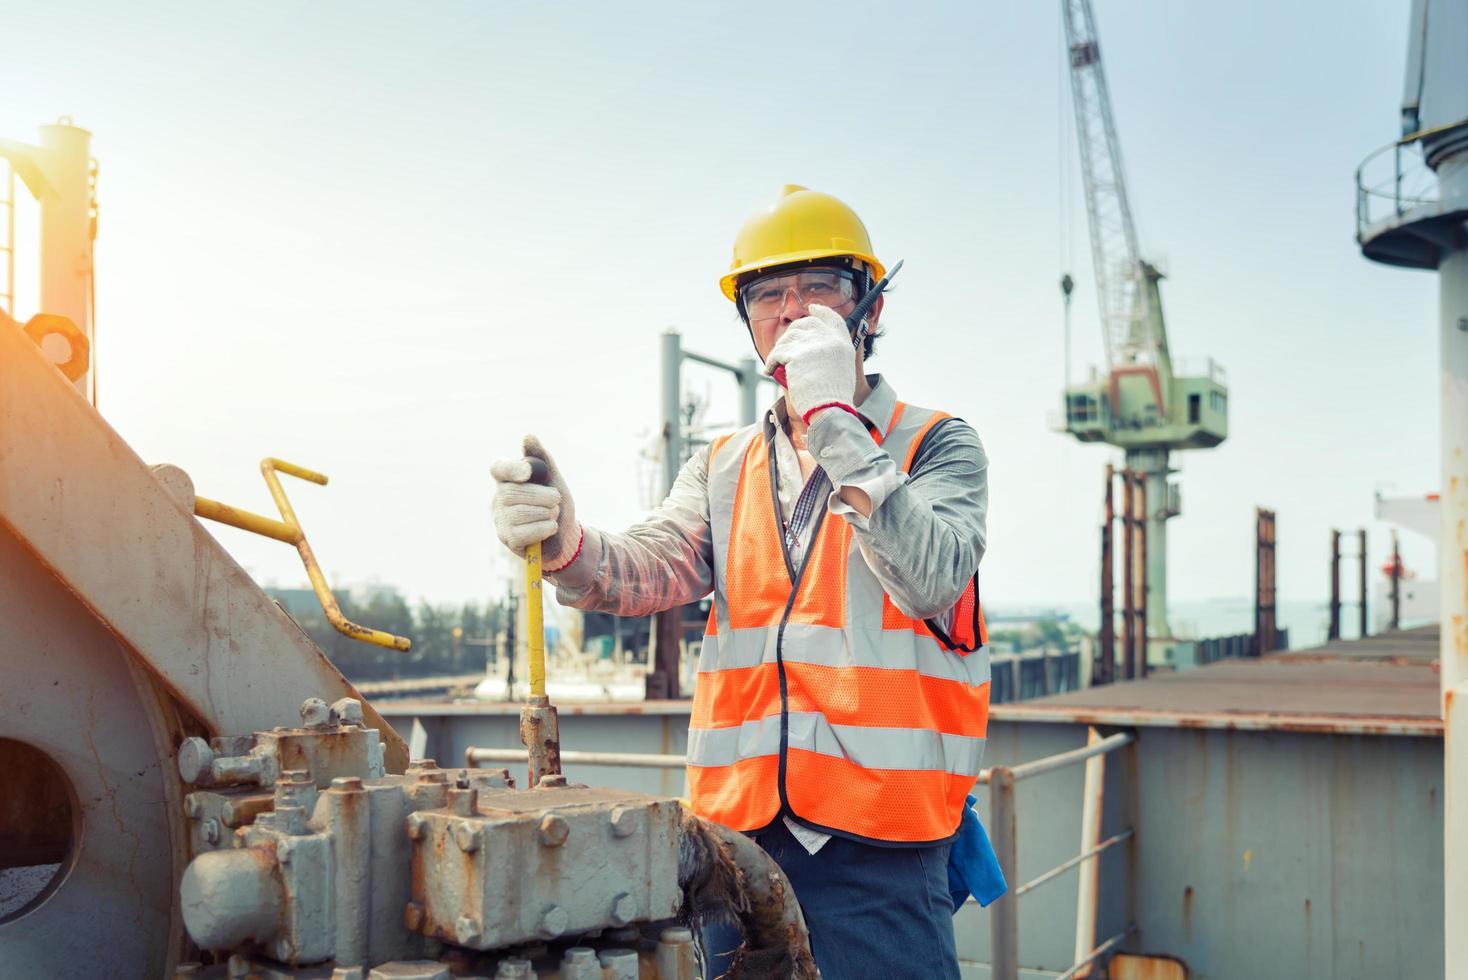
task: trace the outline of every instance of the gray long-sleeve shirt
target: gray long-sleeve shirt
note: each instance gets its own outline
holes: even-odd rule
[[[832,481],[828,510],[848,521],[865,560],[896,606],[906,615],[919,619],[944,617],[979,567],[986,545],[987,458],[977,433],[967,424],[954,419],[933,428],[909,475],[871,436],[863,422],[847,412],[827,411],[818,416],[807,432],[807,448]],[[683,466],[671,492],[657,509],[620,534],[586,527],[581,555],[568,567],[550,578],[563,605],[636,617],[701,599],[713,589],[707,450],[705,446]],[[783,512],[788,516],[804,483],[795,449],[781,426],[783,402],[764,418],[763,438],[776,440],[776,471]],[[857,409],[877,432],[885,432],[896,408],[896,393],[878,374],[867,378],[873,389]],[[842,487],[860,488],[871,499],[871,517],[864,517],[839,498]],[[795,548],[808,547],[809,526]]]

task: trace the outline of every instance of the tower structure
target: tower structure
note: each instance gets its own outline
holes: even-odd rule
[[[1144,476],[1147,502],[1147,620],[1149,636],[1160,639],[1171,636],[1167,615],[1167,566],[1166,521],[1181,512],[1179,488],[1168,481],[1173,450],[1216,447],[1227,436],[1227,388],[1222,370],[1210,360],[1202,373],[1177,373],[1170,355],[1159,289],[1163,274],[1142,256],[1130,202],[1090,0],[1062,0],[1075,118],[1084,183],[1093,264],[1106,359],[1105,372],[1093,371],[1089,381],[1067,385],[1064,392],[1064,430],[1082,442],[1104,442],[1124,450],[1127,468]],[[1165,660],[1171,647],[1159,643]]]
[[[1357,239],[1366,258],[1389,265],[1438,271],[1440,298],[1440,424],[1441,428],[1440,563],[1440,678],[1445,726],[1444,818],[1445,957],[1450,977],[1468,960],[1468,936],[1460,926],[1468,915],[1468,0],[1412,0],[1400,138],[1370,155],[1357,170]]]
[[[15,317],[14,238],[15,176],[39,203],[39,312],[66,318],[79,329],[91,351],[95,351],[94,336],[93,243],[96,233],[96,168],[90,154],[91,133],[72,124],[71,118],[62,116],[56,124],[41,126],[39,146],[0,138],[0,159],[8,164],[4,251],[7,265],[7,313]],[[95,371],[92,365],[72,382],[91,402],[95,403]]]

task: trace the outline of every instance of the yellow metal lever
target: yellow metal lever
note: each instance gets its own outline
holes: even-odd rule
[[[526,550],[527,614],[527,649],[530,695],[534,697],[546,695],[544,634],[542,596],[542,544],[537,542],[528,546]],[[531,471],[530,482],[544,485],[549,482],[549,470],[545,462],[537,458],[530,458]]]
[[[405,652],[411,649],[411,639],[355,624],[344,617],[278,479],[277,471],[320,485],[329,483],[326,475],[274,458],[266,458],[260,463],[261,472],[283,520],[279,521],[196,495],[194,509],[196,515],[294,545],[300,555],[315,593],[330,624],[341,633],[355,640]]]

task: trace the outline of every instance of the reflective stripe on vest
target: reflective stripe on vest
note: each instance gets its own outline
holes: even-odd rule
[[[989,661],[982,644],[985,632],[974,579],[953,610],[944,644],[929,625],[900,613],[866,564],[846,521],[819,510],[803,569],[790,569],[780,541],[769,450],[758,424],[716,441],[710,451],[709,488],[714,554],[715,596],[699,661],[688,746],[690,796],[696,813],[741,831],[761,830],[785,811],[816,828],[879,842],[925,843],[946,840],[956,832],[964,800],[980,770],[988,716]],[[909,473],[923,437],[946,415],[899,404],[881,445]]]

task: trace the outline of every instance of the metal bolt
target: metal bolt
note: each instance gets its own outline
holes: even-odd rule
[[[190,819],[199,819],[202,813],[202,801],[198,794],[191,793],[186,796],[184,800],[184,808],[186,816]]]
[[[460,816],[469,816],[473,814],[477,807],[478,790],[468,788],[455,788],[448,791],[448,804],[453,813]]]
[[[549,938],[555,938],[565,932],[569,925],[569,915],[565,909],[559,906],[551,905],[542,916],[540,926],[541,934]]]
[[[563,774],[545,774],[539,779],[538,788],[563,788],[567,786],[567,777]]]
[[[565,818],[556,813],[547,813],[542,818],[539,829],[542,846],[551,847],[559,847],[565,843],[569,835],[569,825]]]
[[[603,980],[604,976],[601,966],[597,959],[595,951],[589,947],[573,947],[566,950],[560,965],[560,974],[563,980]]]
[[[273,949],[273,953],[275,958],[283,962],[289,962],[294,954],[294,950],[290,942],[286,939],[280,939],[275,942]]]
[[[276,857],[279,864],[283,865],[287,865],[292,861],[293,845],[287,840],[279,840],[276,846]]]
[[[204,820],[201,826],[201,829],[205,840],[212,845],[218,844],[221,837],[221,828],[218,820],[211,817]]]
[[[406,830],[408,837],[412,840],[420,840],[424,838],[427,830],[427,819],[418,813],[411,813],[406,820]]]
[[[416,902],[410,902],[405,906],[404,915],[404,923],[406,928],[411,931],[417,931],[422,924],[424,917],[424,909],[422,905]]]
[[[670,927],[662,930],[659,941],[667,943],[686,943],[692,941],[692,934],[691,930],[685,927]]]
[[[628,925],[636,919],[638,912],[637,903],[629,893],[621,893],[615,898],[609,920],[614,926],[622,927]]]
[[[598,956],[599,961],[604,969],[604,976],[612,980],[636,980],[639,976],[639,961],[637,953],[631,949],[619,948],[602,950]]]
[[[429,758],[416,760],[409,763],[407,772],[411,772],[438,769],[437,764],[435,759]]]
[[[617,837],[627,837],[635,833],[639,828],[641,810],[636,808],[621,806],[613,809],[610,818],[613,834]]]
[[[312,697],[302,702],[300,709],[300,716],[304,727],[325,727],[331,723],[331,708],[322,698]]]
[[[455,922],[455,938],[460,945],[473,946],[481,940],[481,926],[477,919],[467,915],[460,915]]]
[[[529,960],[519,959],[506,959],[499,962],[495,975],[495,980],[528,980],[532,975],[532,964]]]
[[[332,780],[331,787],[332,789],[345,792],[353,792],[363,790],[363,780],[359,777],[348,776],[346,777],[337,777]]]
[[[465,853],[472,853],[478,850],[482,842],[482,835],[480,829],[473,823],[469,821],[458,821],[454,827],[453,834],[456,845]]]
[[[364,718],[361,702],[354,698],[344,697],[333,703],[330,708],[330,717],[333,723],[340,725],[347,725],[362,726]]]
[[[307,817],[304,806],[294,805],[283,806],[278,804],[273,812],[275,826],[284,833],[296,835],[305,833]]]
[[[212,765],[215,755],[210,745],[204,738],[191,737],[184,740],[179,747],[177,762],[180,776],[184,782],[192,784],[198,783],[207,784],[210,780]]]

